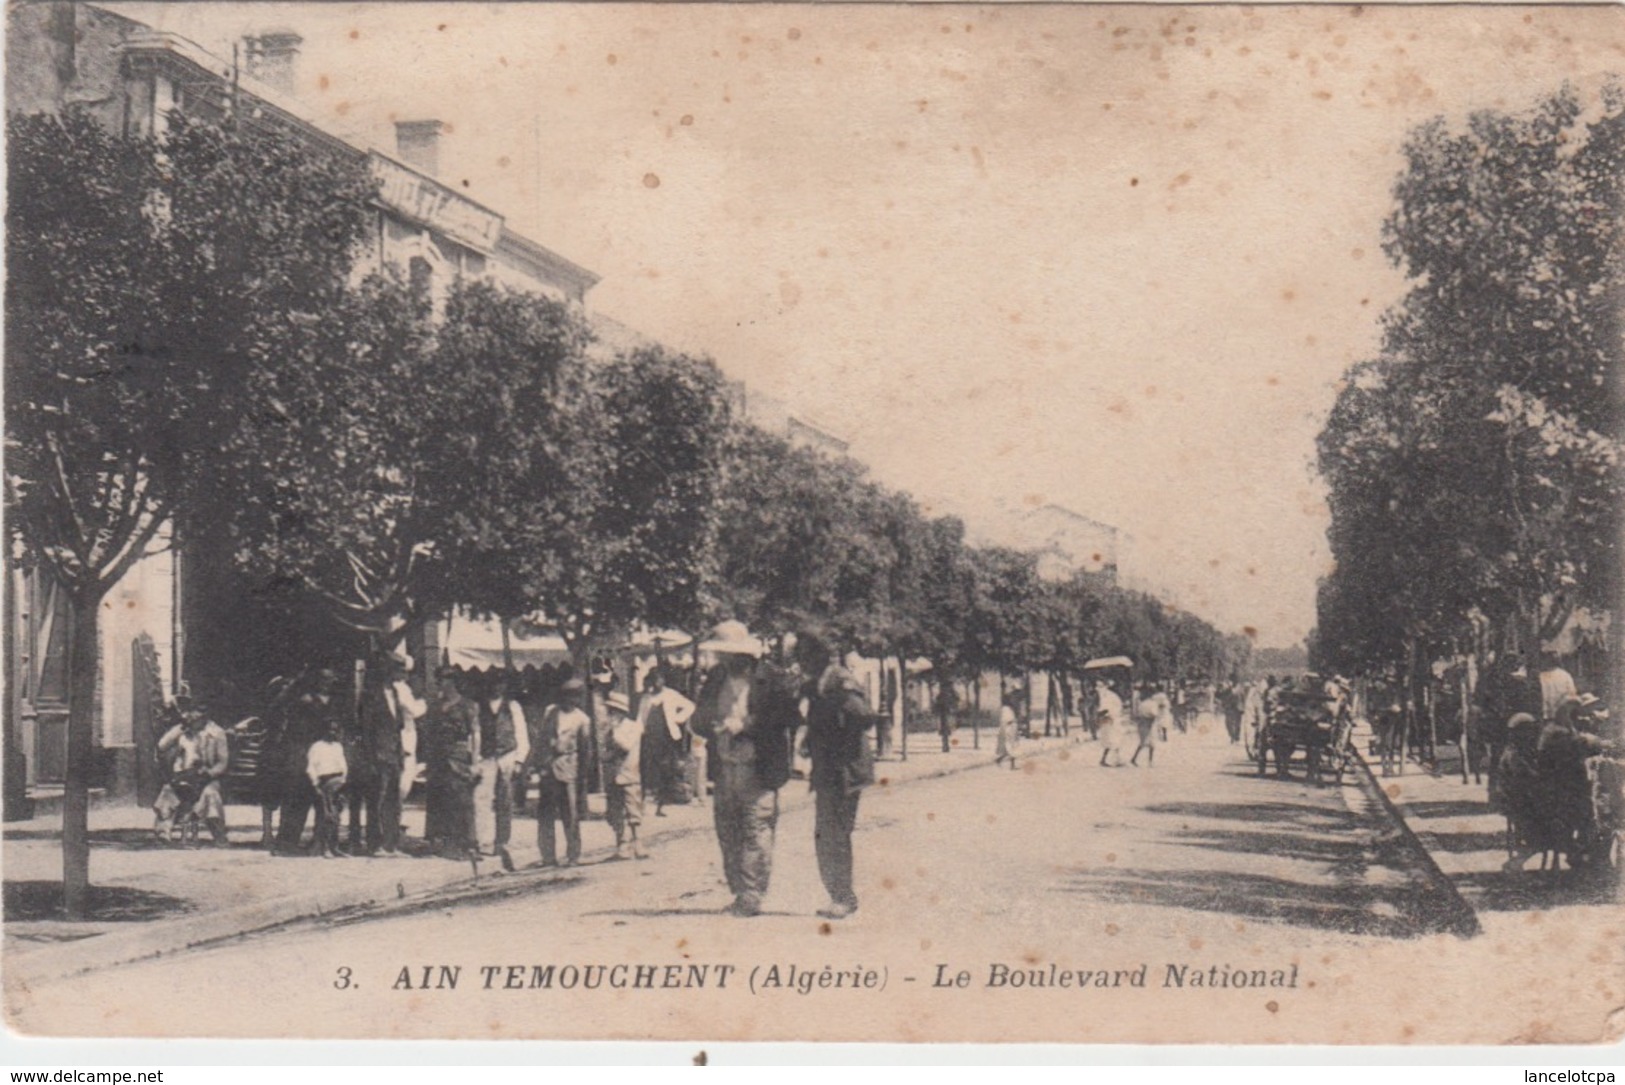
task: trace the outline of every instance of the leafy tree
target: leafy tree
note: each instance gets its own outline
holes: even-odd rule
[[[1530,647],[1556,632],[1576,605],[1609,605],[1618,597],[1621,482],[1621,330],[1618,297],[1625,284],[1620,211],[1625,173],[1625,95],[1612,84],[1588,98],[1567,87],[1523,114],[1481,112],[1456,129],[1437,119],[1413,132],[1386,232],[1386,252],[1412,281],[1407,297],[1387,316],[1382,357],[1351,372],[1320,440],[1320,465],[1330,484],[1336,570],[1323,589],[1317,648],[1357,657],[1411,650],[1421,636],[1451,637],[1477,609],[1503,630],[1503,639]]]
[[[241,415],[261,409],[254,401],[260,371],[283,364],[280,340],[291,325],[321,322],[344,292],[355,249],[367,229],[373,185],[359,161],[322,154],[273,132],[218,127],[177,117],[164,141],[112,135],[82,113],[9,117],[6,324],[7,499],[14,531],[66,592],[73,610],[64,824],[64,899],[68,915],[83,915],[89,887],[88,809],[97,660],[97,616],[103,596],[145,555],[210,471],[228,430]]]
[[[448,406],[469,386],[437,364],[428,301],[392,274],[373,275],[335,305],[325,321],[294,328],[281,342],[284,364],[259,375],[259,410],[244,413],[229,438],[216,477],[214,507],[229,526],[237,563],[258,585],[289,584],[319,600],[323,611],[341,627],[370,635],[384,648],[395,642],[415,613],[424,569],[435,559],[447,500],[432,487],[447,459],[457,459],[447,436],[447,423],[462,421]]]

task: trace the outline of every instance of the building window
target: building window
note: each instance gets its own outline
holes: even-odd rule
[[[409,282],[413,291],[426,298],[433,298],[434,272],[428,260],[421,256],[412,256],[408,264]]]

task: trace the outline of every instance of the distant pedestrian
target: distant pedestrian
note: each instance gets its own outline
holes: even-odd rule
[[[1137,766],[1141,752],[1147,753],[1147,767],[1154,767],[1154,758],[1157,747],[1167,736],[1168,727],[1173,715],[1171,702],[1166,692],[1147,685],[1141,687],[1140,696],[1135,712],[1135,722],[1138,739],[1138,744],[1130,760],[1130,765]]]
[[[950,752],[954,727],[954,713],[957,707],[952,680],[942,679],[936,703],[939,721],[939,734],[943,754]]]
[[[796,653],[805,674],[815,676],[809,689],[806,745],[811,761],[810,785],[815,793],[815,848],[820,875],[831,901],[818,915],[831,919],[845,919],[859,908],[855,891],[852,835],[862,790],[874,782],[874,760],[868,737],[868,704],[863,687],[839,661],[822,638],[809,632],[798,639]]]
[[[1016,768],[1015,746],[1017,741],[1017,716],[1015,708],[1020,702],[1020,694],[1012,689],[1002,697],[997,723],[995,767],[1008,760],[1012,771]]]
[[[1238,744],[1241,739],[1243,708],[1243,693],[1239,682],[1231,681],[1220,688],[1217,697],[1224,718],[1227,735],[1231,744]]]
[[[1123,767],[1122,750],[1125,722],[1123,718],[1123,703],[1105,680],[1098,680],[1095,686],[1097,732],[1102,745],[1101,765],[1105,767]]]

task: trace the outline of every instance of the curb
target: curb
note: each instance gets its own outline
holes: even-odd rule
[[[1355,779],[1362,792],[1379,805],[1397,828],[1398,840],[1417,862],[1422,874],[1422,885],[1418,887],[1418,916],[1427,932],[1449,933],[1465,939],[1478,936],[1482,930],[1477,914],[1444,872],[1409,824],[1402,812],[1380,784],[1362,753],[1356,747],[1353,751],[1359,767]]]
[[[5,984],[25,989],[129,964],[214,946],[317,918],[356,920],[453,904],[496,894],[507,896],[550,889],[558,883],[576,881],[580,875],[561,874],[558,870],[441,878],[426,870],[418,877],[398,880],[393,897],[385,887],[360,897],[354,890],[331,889],[265,900],[131,930],[101,934],[25,956],[21,961],[7,954]],[[953,765],[884,785],[887,789],[994,767],[990,759]],[[646,842],[679,840],[712,829],[708,818],[702,823],[647,833]],[[810,789],[781,804],[784,810],[798,809],[812,804]],[[1016,755],[1025,761],[1066,747],[1061,745]],[[583,859],[595,860],[610,853],[609,847],[585,853]],[[883,766],[897,762],[877,762],[877,789]],[[29,960],[36,955],[50,960]]]

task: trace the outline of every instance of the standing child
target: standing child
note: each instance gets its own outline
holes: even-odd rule
[[[338,848],[339,825],[343,810],[343,790],[347,782],[348,765],[341,739],[341,725],[335,718],[329,724],[326,734],[311,745],[307,757],[306,774],[317,797],[317,815],[315,847],[317,854],[326,859],[343,855]]]
[[[607,795],[607,814],[616,838],[615,859],[625,859],[625,846],[629,840],[632,856],[637,859],[648,858],[639,841],[639,830],[643,815],[644,797],[641,772],[641,750],[644,734],[643,723],[631,715],[626,695],[615,691],[604,699],[609,714],[608,747],[606,754],[605,774]]]

